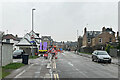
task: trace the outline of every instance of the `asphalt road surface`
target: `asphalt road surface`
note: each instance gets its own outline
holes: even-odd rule
[[[54,80],[58,80],[62,78],[118,78],[118,66],[114,64],[108,64],[92,62],[91,58],[84,57],[76,54],[73,53],[75,52],[70,52],[66,51],[63,53],[58,53],[57,57],[59,58],[57,59],[52,61],[51,64],[52,62],[51,66],[49,66],[47,65],[51,62],[50,61],[49,59],[45,59],[42,57],[35,59],[29,60],[29,65],[27,65],[21,68],[14,71],[8,76],[5,78],[54,78]],[[20,62],[17,59],[15,60],[18,62]],[[49,68],[46,67],[48,66]]]
[[[67,52],[67,51],[63,53],[59,53],[58,55],[58,59],[56,61],[57,71],[60,79],[61,78],[118,78],[118,66],[114,64],[108,64],[93,62],[92,61],[90,58],[85,57],[75,54],[73,53],[75,52]]]

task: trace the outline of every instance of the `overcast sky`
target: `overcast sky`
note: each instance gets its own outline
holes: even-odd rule
[[[53,39],[57,41],[75,41],[77,37],[77,28],[79,31],[79,35],[81,35],[82,37],[83,33],[84,27],[87,27],[87,30],[98,30],[96,31],[101,30],[103,26],[108,27],[112,27],[115,32],[118,31],[118,3],[116,2],[46,2],[38,2],[34,1],[36,2],[4,2],[2,6],[2,20],[0,20],[0,25],[1,23],[0,29],[6,33],[8,29],[8,33],[11,33],[15,35],[18,34],[18,36],[22,36],[26,33],[31,31],[31,9],[33,8],[37,9],[34,12],[34,31],[41,34],[39,35],[48,35],[52,36]]]

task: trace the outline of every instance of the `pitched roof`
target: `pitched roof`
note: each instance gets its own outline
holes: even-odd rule
[[[42,39],[43,41],[45,37],[46,38],[50,41],[52,41],[54,40],[50,37],[52,36],[42,36],[41,40]]]
[[[93,38],[97,36],[103,32],[101,31],[88,31],[86,32],[87,38]]]
[[[32,31],[28,33],[15,45],[31,45],[30,41],[32,41],[31,38],[32,34],[34,37],[34,38],[39,38],[34,31]],[[39,42],[35,39],[35,42],[37,43]]]
[[[8,35],[3,35],[3,39],[10,39],[17,40],[17,37],[16,37],[11,34],[6,34]]]

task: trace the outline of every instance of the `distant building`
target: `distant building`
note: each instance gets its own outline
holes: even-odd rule
[[[65,41],[66,49],[76,50],[77,48],[77,46],[78,42],[67,41],[66,43]]]
[[[115,36],[115,32],[111,29],[113,28],[107,28],[103,27],[102,30],[103,31],[87,31],[87,28],[84,28],[84,33],[83,38],[82,47],[92,47],[98,45],[105,45],[107,43],[111,43],[116,42]]]
[[[59,48],[65,49],[65,47],[66,47],[64,42],[60,41],[62,42],[55,42],[58,49]]]
[[[51,36],[42,36],[41,39],[42,44],[43,42],[47,42],[48,47],[50,47],[51,44],[52,46],[53,42],[53,38],[52,40]]]

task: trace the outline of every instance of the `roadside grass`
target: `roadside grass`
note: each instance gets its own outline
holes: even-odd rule
[[[4,66],[1,68],[8,69],[17,69],[25,65],[21,63],[12,63],[10,64],[9,64],[5,66]]]
[[[21,67],[25,65],[21,63],[11,63],[7,65],[2,67],[2,78],[4,78],[12,72],[10,71],[12,71]]]
[[[80,52],[80,53],[92,55],[92,53],[90,53]]]
[[[2,78],[5,78],[8,74],[9,76],[10,72],[8,72],[4,69],[2,69]]]
[[[29,56],[29,59],[34,59],[39,58],[39,56]]]

